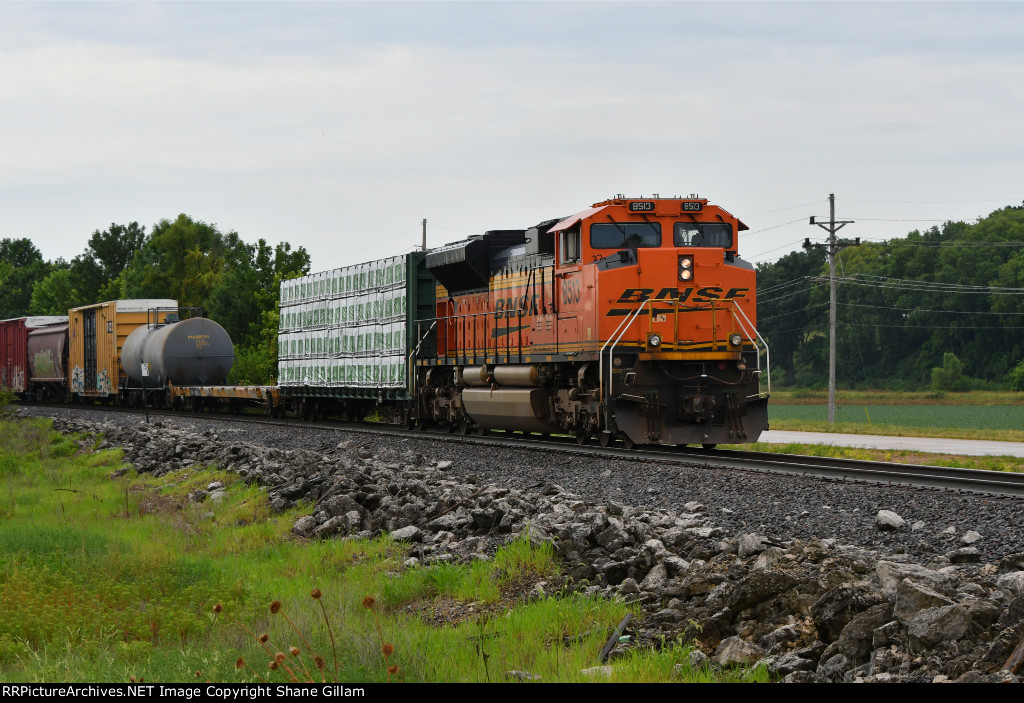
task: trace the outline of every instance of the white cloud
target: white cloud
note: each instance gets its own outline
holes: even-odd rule
[[[242,234],[306,246],[325,267],[361,258],[388,255],[418,241],[419,218],[429,218],[433,243],[488,228],[519,226],[577,210],[616,192],[703,193],[740,216],[828,197],[903,200],[982,199],[1013,194],[1020,179],[1020,143],[1014,118],[1021,112],[1024,61],[1010,39],[1020,28],[1021,8],[947,4],[669,3],[385,4],[82,4],[70,5],[72,17],[32,6],[0,5],[14,39],[0,47],[0,185],[0,236],[30,236],[49,257],[78,254],[93,228],[134,219],[146,224],[184,212]],[[752,236],[752,250],[809,235],[803,224]],[[958,218],[982,214],[986,206],[952,206],[923,213]],[[870,225],[865,217],[850,236],[913,228],[903,223]],[[748,221],[755,231],[798,216],[787,212]]]

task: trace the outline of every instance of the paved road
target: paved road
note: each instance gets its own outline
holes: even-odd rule
[[[759,441],[770,443],[802,443],[813,444],[818,443],[837,446],[916,451],[933,453],[978,456],[990,455],[1024,457],[1024,443],[1011,442],[912,437],[901,437],[851,434],[780,431],[763,431]]]

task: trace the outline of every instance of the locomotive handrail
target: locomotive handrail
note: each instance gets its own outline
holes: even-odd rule
[[[769,346],[743,311],[741,307],[737,305],[733,313],[735,318],[735,311],[738,310],[743,319],[743,322],[752,329],[757,338],[764,346],[766,360],[765,363],[765,373],[767,385],[767,394],[771,395],[770,372],[770,351]],[[757,370],[761,372],[760,357],[760,353],[757,354]],[[747,333],[749,338],[753,341],[753,337],[750,338],[746,328],[741,321],[740,326],[744,333]]]
[[[407,362],[407,386],[413,392],[409,393],[415,398],[416,392],[415,384],[417,376],[413,371],[414,366],[411,360],[418,354],[423,342],[438,323],[435,318],[432,324],[420,338],[416,346],[409,355]]]
[[[605,349],[612,345],[608,352],[608,357],[611,361],[615,348],[640,314],[648,304],[660,303],[673,304],[674,310],[675,345],[678,343],[679,312],[712,312],[712,334],[715,334],[714,316],[718,306],[716,301],[712,301],[710,307],[702,308],[684,307],[679,299],[669,299],[649,299],[644,301],[629,315],[622,321],[602,347],[599,353],[599,400],[604,406],[605,428],[610,427],[610,406],[606,401],[604,389],[604,368]],[[757,344],[758,340],[763,345],[766,359],[765,364],[765,374],[769,396],[771,392],[770,381],[770,350],[766,342],[738,304],[730,304],[730,314],[746,337],[752,341],[757,351],[757,372],[761,375],[760,349]],[[654,309],[652,306],[649,318],[652,327],[654,320]],[[716,336],[711,342],[717,349],[718,341]],[[736,315],[737,310],[742,319]]]
[[[611,424],[610,411],[609,405],[606,401],[604,390],[604,376],[603,369],[604,351],[610,342],[612,345],[608,355],[610,360],[614,353],[614,349],[618,343],[643,309],[647,303],[654,302],[649,299],[647,301],[643,301],[634,312],[623,320],[602,347],[599,356],[599,401],[604,406],[605,422],[605,429],[609,428]]]
[[[489,363],[487,355],[493,352],[495,363],[502,363],[501,358],[504,353],[504,363],[513,363],[513,356],[518,357],[518,361],[522,362],[523,354],[522,328],[521,321],[527,312],[523,307],[513,311],[518,323],[518,344],[509,343],[512,333],[511,317],[503,317],[504,323],[500,320],[494,320],[494,329],[498,330],[504,324],[506,342],[504,348],[499,346],[499,337],[492,334],[494,341],[493,350],[489,344],[488,336],[485,334],[482,342],[478,342],[476,319],[481,318],[489,319],[496,313],[489,311],[470,313],[460,313],[438,318],[427,318],[417,322],[433,321],[432,327],[442,320],[445,324],[440,327],[444,332],[445,349],[443,354],[438,350],[438,356],[451,357],[458,363],[468,364]],[[467,347],[470,335],[465,329],[467,322],[472,322],[472,348]],[[448,338],[450,324],[452,331],[452,339]],[[463,343],[460,352],[460,329]],[[478,343],[482,343],[483,347],[478,353]],[[478,361],[478,355],[483,356],[482,361]]]

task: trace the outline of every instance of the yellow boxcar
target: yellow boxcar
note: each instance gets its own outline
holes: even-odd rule
[[[159,322],[169,313],[177,314],[177,301],[169,299],[131,299],[112,301],[69,309],[69,378],[72,397],[116,398],[127,377],[120,363],[121,348],[127,336],[138,327]]]

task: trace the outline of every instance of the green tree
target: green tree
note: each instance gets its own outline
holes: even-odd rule
[[[150,236],[135,254],[124,280],[126,296],[136,298],[174,298],[183,306],[201,305],[212,288],[218,273],[224,269],[224,238],[216,227],[181,214],[173,222],[165,219],[155,225]]]
[[[757,265],[758,299],[758,327],[771,349],[773,367],[783,369],[790,384],[796,380],[796,353],[807,344],[808,336],[814,332],[812,322],[822,318],[822,309],[809,307],[812,286],[808,279],[821,273],[825,255],[823,251],[814,249],[807,251],[793,252],[773,263]]]
[[[36,283],[49,273],[50,267],[34,244],[27,238],[12,239],[7,238],[0,240],[0,319],[19,317],[28,314],[31,304],[32,290]]]
[[[175,221],[164,220],[157,224],[121,278],[123,295],[129,297],[174,298],[183,306],[200,306],[207,316],[223,325],[236,346],[236,370],[232,377],[240,383],[267,383],[276,373],[276,341],[280,283],[283,278],[308,273],[310,260],[304,248],[293,250],[287,242],[272,247],[262,238],[255,244],[245,243],[236,232],[221,233],[216,227],[181,214]]]
[[[146,240],[145,229],[136,222],[132,222],[127,225],[112,223],[106,231],[95,230],[89,239],[86,251],[72,260],[70,267],[73,273],[76,291],[75,306],[119,298],[119,288],[111,288],[111,283],[125,272]]]
[[[970,390],[970,379],[964,375],[964,366],[954,353],[948,352],[944,354],[942,367],[933,368],[931,374],[932,379],[931,384],[932,390],[942,392],[950,391],[954,392]]]
[[[34,285],[28,312],[34,315],[66,315],[69,309],[80,304],[75,286],[75,277],[69,265],[65,262],[58,260],[49,274]]]

